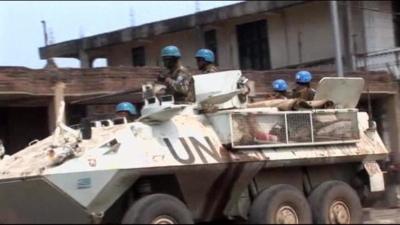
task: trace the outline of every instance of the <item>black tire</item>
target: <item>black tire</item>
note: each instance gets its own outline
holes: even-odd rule
[[[160,219],[169,220],[175,223],[180,224],[193,224],[194,222],[191,213],[185,205],[178,199],[170,195],[164,194],[153,194],[151,195],[145,196],[135,202],[127,211],[124,216],[122,220],[122,224],[146,224],[157,223],[156,218]]]
[[[256,198],[250,208],[249,215],[249,223],[256,224],[267,224],[288,223],[311,224],[312,220],[311,210],[307,200],[303,194],[296,188],[290,185],[281,184],[273,186],[261,192]],[[277,215],[283,215],[284,212],[292,212],[292,217],[280,217]],[[282,218],[287,218],[283,221]]]
[[[362,221],[362,207],[358,196],[354,189],[347,184],[343,182],[339,181],[328,181],[321,184],[313,191],[309,197],[309,201],[311,206],[313,217],[313,222],[319,224],[336,224],[341,223],[360,224]],[[333,212],[340,212],[340,214]]]

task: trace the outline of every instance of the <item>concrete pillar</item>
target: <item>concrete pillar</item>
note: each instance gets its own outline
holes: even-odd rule
[[[398,91],[394,98],[393,99],[394,117],[395,120],[394,121],[397,129],[396,132],[393,137],[396,141],[396,145],[395,147],[397,151],[397,153],[394,157],[393,155],[393,160],[394,160],[398,163],[400,163],[400,140],[398,136],[398,134],[400,131],[400,95],[399,91],[400,87],[398,87]]]
[[[339,12],[342,16],[343,20],[342,22],[343,26],[343,34],[344,54],[344,70],[347,71],[354,71],[356,68],[355,63],[354,52],[353,33],[352,20],[351,1],[343,1],[344,5],[340,5],[339,8]]]
[[[343,69],[342,54],[342,50],[340,30],[338,14],[337,3],[336,1],[330,0],[331,18],[333,27],[334,41],[336,60],[335,59],[336,65],[336,70],[337,74],[339,77],[343,77]]]
[[[398,134],[400,130],[400,100],[398,92],[397,94],[387,98],[385,106],[385,110],[387,114],[387,119],[389,124],[390,142],[390,146],[391,150],[389,160],[390,158],[390,163],[396,164],[400,164],[400,141],[398,137]],[[389,179],[385,182],[389,185],[387,185],[385,195],[386,201],[389,207],[400,207],[400,172],[395,173],[390,173]]]
[[[400,141],[398,137],[400,122],[400,117],[399,119],[400,114],[399,97],[398,95],[394,95],[392,96],[387,98],[385,106],[385,110],[387,115],[387,120],[389,124],[390,142],[391,154],[390,158],[392,162],[399,163],[400,163]]]
[[[65,84],[62,82],[57,82],[52,89],[54,90],[54,96],[53,101],[50,102],[48,106],[49,129],[50,133],[52,133],[56,127],[57,123],[55,122],[58,120],[59,112],[61,101],[65,100],[64,99],[64,92]],[[61,121],[65,123],[65,113]]]
[[[79,49],[79,53],[80,67],[83,68],[91,68],[91,60],[89,56],[85,51],[81,49],[80,51]]]
[[[362,26],[361,25],[362,31],[362,39],[363,43],[361,52],[366,53],[370,50],[368,50],[367,33],[367,24],[366,24],[368,20],[368,15],[369,11],[367,10],[361,10]],[[357,1],[358,3],[358,7],[364,8],[368,8],[367,2],[363,1]],[[367,67],[366,69],[368,69]]]
[[[64,123],[65,123],[65,115],[60,115],[59,112],[61,106],[61,102],[64,101],[64,95],[65,83],[61,82],[57,82],[54,87],[55,94],[54,97],[54,105],[56,110],[55,111],[55,115],[56,121],[60,120],[61,121]],[[60,116],[63,118],[58,118]]]

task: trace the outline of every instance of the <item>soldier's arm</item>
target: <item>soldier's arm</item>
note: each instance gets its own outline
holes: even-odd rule
[[[170,83],[171,87],[177,92],[185,95],[188,94],[188,93],[190,89],[190,82],[192,78],[191,76],[184,73],[180,73],[175,80]]]
[[[158,76],[156,81],[159,83],[164,83],[166,79],[168,71],[164,70],[162,70]]]
[[[293,98],[299,98],[300,96],[300,94],[297,88],[296,88],[292,90],[290,97]]]
[[[316,90],[312,88],[310,88],[310,93],[312,98],[314,98],[315,94],[316,94]]]
[[[276,96],[272,93],[267,93],[265,96],[265,100],[271,100],[276,99]]]
[[[178,92],[182,94],[188,94],[190,85],[190,78],[192,77],[184,76],[178,76],[176,83],[175,81],[174,89]]]
[[[208,71],[209,73],[213,73],[218,71],[216,67],[215,66],[211,66]]]

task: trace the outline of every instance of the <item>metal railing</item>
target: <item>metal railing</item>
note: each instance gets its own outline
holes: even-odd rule
[[[360,133],[358,125],[357,110],[355,109],[349,110],[326,110],[300,111],[265,113],[248,113],[244,112],[231,114],[231,143],[234,148],[253,148],[286,147],[325,145],[356,143],[360,138]]]
[[[288,65],[280,67],[275,68],[273,68],[278,70],[281,69],[297,69],[306,68],[318,70],[335,70],[335,59],[333,58],[326,58],[324,59],[323,59],[296,64]]]
[[[390,67],[395,67],[400,68],[400,48],[393,48],[389,49],[372,52],[359,54],[356,55],[355,60],[356,65],[357,69],[374,71],[379,70],[387,70],[392,68]]]

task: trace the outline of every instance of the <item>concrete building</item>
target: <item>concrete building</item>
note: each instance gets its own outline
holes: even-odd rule
[[[216,53],[217,63],[221,69],[264,70],[307,68],[330,70],[335,69],[335,55],[334,32],[329,1],[246,1],[241,3],[200,12],[199,13],[110,32],[75,40],[55,44],[39,49],[41,59],[63,57],[80,59],[82,67],[91,67],[94,60],[98,58],[106,58],[110,67],[123,66],[160,66],[160,51],[164,46],[172,44],[180,47],[183,55],[183,64],[195,69],[194,55],[197,49],[204,47],[210,48]],[[372,70],[387,70],[395,75],[394,85],[400,76],[400,40],[400,3],[396,1],[337,1],[338,8],[342,57],[346,71],[363,70],[367,74]],[[384,107],[399,108],[396,92],[388,94],[383,87],[379,93],[374,93],[376,104],[386,103]],[[396,134],[384,133],[387,145],[397,149],[400,145]],[[382,127],[390,127],[397,118],[381,112]],[[381,104],[375,111],[383,109]],[[381,129],[386,132],[391,129]]]
[[[44,59],[55,57],[75,58],[81,60],[81,67],[91,67],[94,60],[98,58],[106,58],[109,66],[160,66],[160,51],[162,47],[170,44],[177,45],[182,51],[184,64],[195,68],[195,61],[193,57],[198,48],[207,47],[215,51],[217,56],[217,61],[220,67],[261,70],[282,68],[315,67],[331,68],[334,64],[335,51],[333,29],[329,1],[248,1],[240,3],[205,11],[195,14],[123,29],[80,39],[63,42],[40,48],[40,57]],[[400,62],[398,55],[400,43],[400,18],[397,14],[400,10],[400,4],[396,1],[338,1],[339,22],[341,30],[342,50],[346,70],[351,70],[367,68],[373,70],[386,69],[388,62],[392,67]]]

